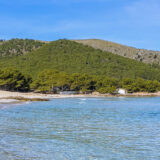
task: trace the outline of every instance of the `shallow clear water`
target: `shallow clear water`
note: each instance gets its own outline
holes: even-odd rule
[[[70,98],[66,99],[55,99],[49,102],[37,102],[22,104],[7,105],[1,104],[0,108],[0,160],[105,160],[160,160],[160,98]]]

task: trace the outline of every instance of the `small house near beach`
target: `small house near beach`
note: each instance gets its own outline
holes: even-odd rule
[[[123,95],[127,94],[127,90],[126,90],[122,88],[118,88],[116,91],[117,94]]]

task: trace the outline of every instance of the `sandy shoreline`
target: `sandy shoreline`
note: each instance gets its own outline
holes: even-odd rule
[[[160,92],[154,93],[148,93],[142,92],[130,94],[122,95],[118,95],[104,94],[100,94],[96,92],[92,94],[84,94],[72,95],[68,95],[52,94],[44,94],[29,92],[28,93],[16,92],[2,91],[1,89],[0,94],[0,101],[1,103],[6,102],[14,102],[14,100],[19,101],[46,101],[50,99],[59,98],[67,98],[89,97],[139,97],[156,96],[160,96]]]

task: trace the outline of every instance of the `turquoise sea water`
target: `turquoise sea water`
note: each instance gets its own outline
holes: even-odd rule
[[[66,99],[54,99],[49,102],[38,102],[8,105],[0,104],[0,160],[160,160],[160,98],[68,98]]]

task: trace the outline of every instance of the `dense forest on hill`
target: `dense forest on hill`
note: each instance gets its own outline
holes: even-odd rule
[[[126,89],[129,93],[138,92],[153,92],[160,91],[160,67],[156,65],[151,65],[140,62],[104,51],[87,46],[73,41],[67,40],[61,40],[55,41],[48,43],[31,40],[22,40],[14,39],[10,41],[1,41],[0,48],[0,53],[2,53],[0,59],[0,89],[4,90],[15,91],[34,91],[46,93],[55,93],[58,91],[68,91],[68,90],[86,93],[97,91],[100,93],[110,93],[114,94],[117,88],[122,88]]]
[[[67,40],[57,40],[59,41],[54,41],[44,45],[40,48],[27,54],[21,55],[20,56],[4,57],[0,59],[0,68],[7,67],[14,67],[19,70],[23,73],[28,74],[35,79],[39,73],[45,69],[54,69],[65,72],[69,74],[76,73],[95,75],[101,75],[115,78],[120,79],[125,78],[132,78],[134,79],[139,77],[140,78],[154,80],[160,80],[160,75],[159,68],[154,68],[150,65],[127,58],[120,56],[104,51],[99,50],[79,43]]]
[[[18,55],[22,55],[28,53],[37,49],[41,47],[44,43],[44,42],[37,41],[29,39],[10,39],[12,40],[4,41],[1,40],[0,45],[0,57],[6,57],[16,55],[16,56]]]

